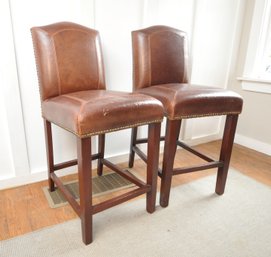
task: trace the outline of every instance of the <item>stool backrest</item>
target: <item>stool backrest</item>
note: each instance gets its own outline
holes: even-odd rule
[[[34,46],[40,88],[41,100],[45,100],[49,98],[72,92],[86,90],[105,89],[105,83],[104,68],[99,33],[98,31],[76,24],[68,22],[61,22],[45,26],[31,28],[32,37]]]
[[[188,83],[188,60],[187,37],[185,32],[166,26],[153,26],[132,32],[133,60],[133,86],[134,90],[160,84],[177,83]]]

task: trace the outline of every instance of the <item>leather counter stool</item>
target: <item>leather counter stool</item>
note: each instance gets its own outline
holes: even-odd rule
[[[223,89],[210,87],[189,85],[187,70],[188,64],[187,38],[185,32],[166,26],[155,26],[132,32],[133,60],[133,83],[134,91],[157,98],[163,103],[166,120],[166,132],[165,137],[161,137],[161,140],[165,140],[162,171],[158,171],[161,178],[161,184],[160,205],[164,207],[168,206],[172,176],[180,174],[218,167],[217,181],[215,192],[220,195],[224,193],[225,186],[238,117],[242,109],[242,98],[236,93]],[[219,161],[216,161],[201,153],[191,148],[179,140],[179,135],[182,119],[185,119],[219,115],[226,115],[226,120]],[[177,145],[183,148],[208,162],[202,165],[196,165],[192,167],[178,168],[173,168]],[[141,158],[146,159],[144,155],[136,145],[147,142],[146,138],[137,139],[137,128],[133,128],[132,133],[129,167],[133,166],[135,151]]]
[[[54,192],[56,184],[81,219],[83,243],[88,244],[92,242],[92,216],[99,212],[138,196],[146,193],[147,211],[151,214],[155,209],[155,204],[159,151],[160,123],[163,117],[163,106],[157,99],[136,93],[129,93],[110,91],[106,91],[104,69],[99,33],[96,31],[77,24],[66,22],[62,22],[40,27],[35,27],[31,29],[35,53],[40,88],[42,115],[44,121],[47,152],[49,183],[50,190]],[[148,139],[148,154],[146,183],[137,178],[127,170],[122,170],[112,163],[104,158],[105,133],[139,126],[147,123],[149,132]],[[91,161],[98,159],[98,175],[102,174],[103,164],[135,184],[138,188],[96,205],[92,204],[91,170],[92,166]],[[51,124],[52,123],[74,134],[77,141],[77,159],[58,164],[54,163]],[[78,164],[78,169],[80,200],[80,205],[63,185],[60,179],[54,171],[71,166]],[[91,144],[91,137],[96,135],[99,137],[98,153],[92,155]]]

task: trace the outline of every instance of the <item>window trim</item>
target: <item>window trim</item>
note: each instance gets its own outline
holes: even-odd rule
[[[267,80],[260,78],[239,77],[238,78],[237,76],[237,80],[241,81],[242,89],[246,91],[249,91],[263,93],[271,94],[271,80]]]
[[[271,24],[269,17],[271,10],[271,0],[256,0],[255,3],[253,14],[251,29],[249,35],[249,40],[243,75],[242,77],[238,77],[237,80],[241,81],[242,89],[245,90],[264,93],[271,93],[271,77],[263,76],[263,73],[261,69],[260,64],[262,62],[262,58],[267,39],[266,35],[268,28]]]

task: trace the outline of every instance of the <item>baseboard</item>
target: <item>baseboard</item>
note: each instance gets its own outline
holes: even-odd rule
[[[252,138],[247,137],[239,134],[236,134],[235,139],[235,143],[239,144],[246,147],[257,151],[268,155],[271,156],[271,145],[254,139]]]
[[[33,173],[22,176],[12,177],[7,179],[1,180],[0,181],[0,190],[10,188],[16,187],[33,183],[45,180],[47,180],[47,172],[45,167],[44,169],[38,172]],[[63,176],[75,173],[75,170],[78,169],[74,166],[66,169],[60,174],[63,175]]]
[[[194,138],[187,140],[183,140],[184,142],[185,143],[191,146],[193,146],[206,143],[217,140],[221,139],[221,135],[219,134],[214,134],[206,136],[205,136]]]

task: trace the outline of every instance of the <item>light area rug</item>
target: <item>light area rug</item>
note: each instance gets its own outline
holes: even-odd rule
[[[29,256],[42,257],[46,256],[73,257],[79,256],[112,257],[162,257],[167,256],[176,257],[271,257],[271,188],[261,184],[235,171],[230,171],[225,194],[221,196],[214,195],[215,176],[210,176],[172,189],[170,203],[166,209],[158,206],[156,212],[152,214],[145,213],[145,199],[141,199],[114,207],[94,216],[94,242],[86,247],[81,240],[81,228],[79,219],[73,220],[12,239],[0,242],[0,257],[24,257]]]

